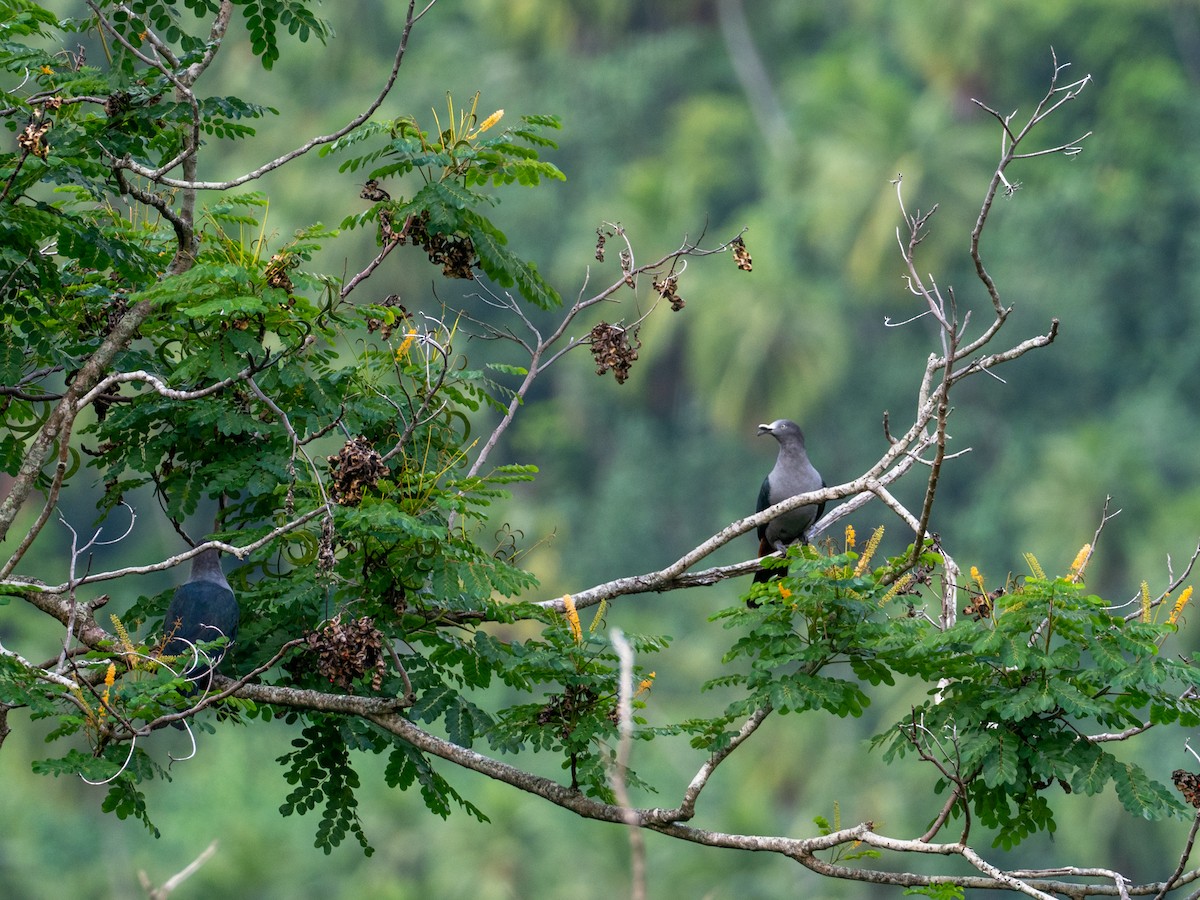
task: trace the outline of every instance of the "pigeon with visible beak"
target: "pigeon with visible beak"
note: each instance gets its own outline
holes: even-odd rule
[[[818,490],[826,486],[822,477],[811,463],[807,454],[804,435],[798,425],[790,420],[781,419],[758,427],[758,435],[771,434],[779,443],[778,456],[774,467],[762,482],[757,501],[756,512],[760,512],[793,496]],[[760,542],[759,555],[763,556],[782,549],[795,541],[807,541],[807,532],[823,513],[826,504],[822,501],[818,504],[801,506],[758,526],[757,532]],[[754,583],[764,582],[783,573],[783,569],[761,569],[754,574]]]

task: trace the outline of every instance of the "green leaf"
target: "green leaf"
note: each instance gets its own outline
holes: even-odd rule
[[[239,313],[254,314],[262,312],[265,306],[260,298],[252,295],[239,295],[235,296],[220,297],[198,303],[180,310],[183,314],[195,318],[206,318],[212,316],[228,317]]]
[[[1099,794],[1113,777],[1119,765],[1112,756],[1094,745],[1081,745],[1075,753],[1077,769],[1071,780],[1072,791],[1086,795]]]
[[[1121,764],[1115,766],[1112,773],[1117,795],[1128,812],[1146,819],[1155,820],[1169,815],[1182,813],[1186,809],[1166,787],[1149,778],[1141,768],[1132,764]]]
[[[856,676],[874,686],[885,684],[892,686],[896,684],[891,671],[886,664],[874,659],[869,659],[856,654],[850,657],[851,668]]]
[[[487,366],[489,370],[520,377],[524,377],[528,374],[528,370],[524,367],[495,363],[488,363]]]
[[[982,779],[987,786],[992,788],[1004,785],[1016,785],[1018,778],[1017,755],[1014,739],[1001,736],[991,742],[991,748],[982,761]]]
[[[472,213],[465,216],[464,227],[478,254],[481,268],[494,282],[503,287],[516,286],[523,297],[541,308],[548,309],[561,305],[561,298],[539,273],[535,264],[522,260],[506,248],[507,238],[493,225],[485,219]]]
[[[796,673],[769,683],[767,690],[767,695],[772,706],[781,713],[823,708],[839,716],[861,716],[865,706],[869,704],[869,700],[854,683],[837,679],[817,677],[801,673]]]
[[[447,685],[441,684],[420,692],[409,712],[411,717],[429,723],[441,717],[451,706],[459,701],[459,693]]]

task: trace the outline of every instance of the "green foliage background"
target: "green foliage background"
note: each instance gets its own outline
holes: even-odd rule
[[[1032,549],[1050,571],[1062,571],[1096,526],[1105,494],[1124,511],[1105,528],[1088,587],[1106,597],[1133,596],[1140,581],[1165,582],[1165,558],[1186,559],[1200,532],[1197,377],[1200,148],[1200,12],[1192,2],[934,3],[746,3],[749,28],[771,89],[746,91],[730,53],[731,23],[715,4],[486,0],[438,6],[417,26],[403,84],[384,116],[417,115],[481,90],[481,110],[552,111],[566,124],[552,161],[568,180],[504,196],[505,231],[566,297],[583,281],[600,220],[618,220],[636,239],[666,251],[682,233],[724,235],[745,225],[756,268],[750,277],[713,265],[680,282],[687,309],[647,324],[641,358],[626,386],[598,378],[582,353],[569,357],[539,389],[508,439],[510,455],[542,470],[497,519],[521,531],[545,597],[662,565],[748,509],[774,451],[749,440],[755,422],[791,417],[804,424],[814,460],[830,482],[852,476],[882,451],[881,412],[905,410],[929,347],[925,326],[885,327],[918,311],[900,279],[893,177],[902,172],[909,206],[940,204],[922,266],[978,304],[965,240],[997,150],[994,123],[968,101],[974,97],[1004,111],[1042,94],[1054,51],[1097,82],[1055,125],[1063,139],[1094,130],[1081,157],[1026,166],[1022,190],[999,206],[986,239],[992,271],[1015,306],[1012,330],[1032,334],[1061,318],[1060,339],[1002,374],[964,387],[952,425],[955,447],[973,449],[946,469],[934,528],[955,537],[957,558],[998,584]],[[363,791],[360,814],[378,852],[366,860],[352,841],[328,856],[312,848],[312,821],[277,814],[289,791],[274,760],[290,750],[291,731],[274,725],[202,735],[201,755],[147,790],[163,839],[99,812],[97,789],[31,774],[24,762],[44,753],[24,726],[5,745],[0,878],[19,896],[132,896],[138,868],[160,881],[218,837],[221,852],[175,896],[610,897],[625,885],[625,838],[619,829],[576,820],[474,776],[443,772],[495,825],[431,817],[415,793]],[[814,816],[877,820],[895,831],[916,831],[905,796],[930,791],[929,775],[914,764],[884,767],[862,742],[924,696],[901,685],[889,701],[832,730],[808,734],[789,716],[769,723],[706,797],[728,828],[810,835]],[[240,172],[355,113],[386,71],[402,14],[390,5],[345,0],[322,9],[337,33],[326,45],[286,43],[269,79],[254,58],[221,60],[225,92],[281,111],[258,125],[262,142],[231,144],[214,177]],[[709,851],[648,834],[651,895],[867,897],[860,885],[822,883],[781,860]],[[733,588],[620,600],[609,623],[673,635],[645,713],[653,725],[679,720],[678,697],[712,677],[723,646],[694,639]],[[1077,821],[1066,804],[1056,834],[1021,846],[1031,867],[1069,858],[1149,876],[1179,851],[1180,825],[1168,822],[1142,847],[1122,842],[1123,814],[1111,792],[1112,813]],[[307,160],[261,182],[277,234],[362,212],[359,175]],[[413,257],[392,258],[387,275],[402,298],[429,296],[430,269]],[[318,263],[354,271],[374,253],[368,231],[326,247]],[[644,774],[689,778],[698,754],[676,759],[642,748]],[[1160,781],[1186,760],[1179,747],[1150,745],[1143,763]],[[853,519],[863,534],[887,516],[871,506]],[[729,562],[751,554],[750,539],[718,557]]]

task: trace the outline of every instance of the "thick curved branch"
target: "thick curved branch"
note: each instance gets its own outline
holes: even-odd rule
[[[86,394],[75,402],[77,411],[81,410],[118,384],[137,382],[142,382],[148,385],[158,394],[165,398],[183,402],[202,398],[219,392],[225,388],[250,377],[255,372],[261,370],[262,366],[251,365],[234,375],[206,387],[194,390],[182,390],[170,388],[159,376],[141,370],[113,373],[104,378]]]
[[[397,710],[411,705],[412,699],[328,693],[314,690],[284,687],[253,683],[249,680],[277,663],[287,651],[304,643],[304,639],[297,639],[284,644],[273,658],[238,680],[214,674],[212,684],[220,690],[208,696],[184,713],[164,717],[158,721],[172,721],[180,719],[230,696],[293,709],[355,716],[365,718],[393,713]]]
[[[628,809],[588,798],[577,791],[430,734],[396,712],[366,716],[379,727],[427,753],[512,786],[586,818],[618,824],[636,823],[662,834],[711,847],[773,852],[792,858],[809,869],[833,877],[870,883],[915,887],[954,883],[972,889],[1000,889],[1046,900],[1054,900],[1053,894],[1081,897],[1091,896],[1152,895],[1163,887],[1162,883],[1140,885],[1094,884],[1049,880],[1034,873],[1011,874],[984,860],[976,850],[962,843],[939,844],[891,838],[875,833],[870,822],[826,835],[802,839],[773,836],[731,834],[692,827],[679,822],[679,811],[656,808]],[[860,843],[896,853],[961,857],[983,874],[976,876],[930,876],[891,871],[849,868],[826,862],[815,854],[835,848]],[[1055,869],[1060,874],[1084,877],[1113,876],[1097,869]],[[1199,870],[1177,878],[1176,887],[1200,877]]]
[[[365,717],[379,727],[423,751],[496,780],[510,785],[584,817],[619,824],[628,824],[630,812],[638,825],[667,821],[673,813],[669,810],[655,809],[626,810],[619,806],[588,798],[579,792],[554,781],[502,762],[428,733],[397,713],[377,713]]]
[[[792,497],[772,507],[735,521],[710,537],[665,568],[640,575],[628,576],[570,593],[577,608],[584,608],[618,596],[675,589],[696,584],[709,584],[750,571],[745,564],[708,571],[689,578],[682,577],[695,564],[737,537],[790,510],[820,502],[849,498],[815,525],[814,535],[827,528],[830,523],[879,496],[887,496],[884,488],[906,473],[919,458],[919,454],[936,440],[936,435],[928,433],[927,426],[936,418],[941,399],[940,389],[926,397],[914,422],[905,434],[893,440],[884,454],[866,473],[852,481]],[[1008,361],[1049,342],[1041,338],[1034,338],[1003,354],[996,354],[997,362]],[[936,372],[945,358],[931,357],[927,364],[926,373]],[[539,602],[544,607],[562,611],[562,598]],[[972,371],[984,371],[981,366]]]

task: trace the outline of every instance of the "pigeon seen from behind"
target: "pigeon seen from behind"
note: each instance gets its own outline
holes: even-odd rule
[[[208,690],[212,675],[236,638],[240,616],[239,608],[232,590],[221,569],[218,550],[210,547],[193,558],[190,579],[177,589],[169,605],[164,620],[163,629],[166,639],[162,655],[176,657],[175,667],[184,669],[183,675],[192,685],[185,693]],[[223,636],[228,641],[220,647],[203,650],[198,645],[215,641]]]

